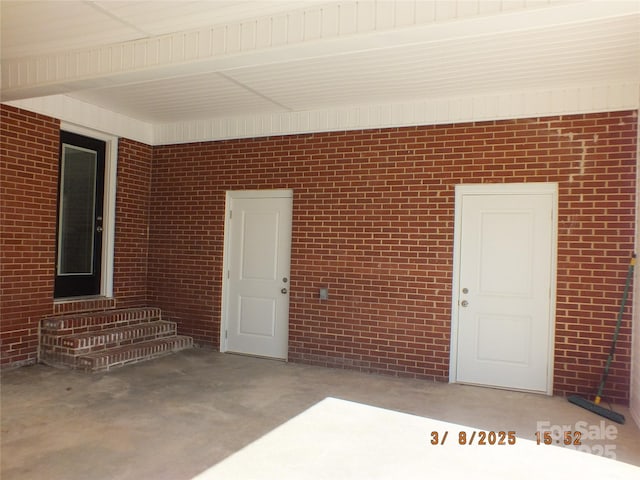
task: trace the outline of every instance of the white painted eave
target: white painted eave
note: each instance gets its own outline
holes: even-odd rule
[[[640,108],[640,1],[469,1],[465,0],[433,1],[373,0],[356,2],[300,3],[300,8],[256,18],[247,17],[222,24],[105,45],[88,45],[73,49],[2,59],[2,102],[90,128],[152,145],[329,131],[452,123],[634,109]],[[96,9],[90,9],[93,23],[102,19]],[[84,1],[82,5],[98,3],[108,11],[109,3]],[[74,45],[84,45],[77,34]]]
[[[143,82],[161,78],[176,77],[293,62],[298,60],[333,56],[341,54],[447,41],[526,30],[537,24],[548,27],[640,14],[640,3],[632,1],[582,2],[577,9],[573,3],[546,8],[529,8],[512,12],[503,10],[498,16],[457,18],[453,21],[437,21],[429,19],[400,28],[379,26],[362,18],[372,14],[364,10],[355,10],[352,16],[344,15],[337,4],[330,27],[320,23],[315,30],[307,25],[307,17],[313,10],[296,12],[281,16],[287,33],[285,37],[273,26],[274,18],[270,17],[132,41],[100,47],[90,47],[67,52],[9,59],[2,59],[2,102],[34,97],[68,93],[73,91]],[[361,29],[346,26],[351,25],[369,25]]]
[[[622,84],[552,90],[519,92],[509,92],[493,95],[454,98],[432,99],[401,103],[359,106],[324,110],[279,113],[266,115],[172,123],[154,126],[154,142],[159,145],[295,134],[336,131],[443,124],[592,113],[609,111],[638,110],[640,106],[637,84]]]
[[[629,110],[640,110],[640,84],[620,84],[581,87],[539,91],[505,92],[499,94],[459,98],[432,99],[401,103],[347,107],[342,108],[229,118],[211,119],[155,125],[130,118],[63,95],[58,95],[6,102],[10,105],[57,118],[102,132],[127,138],[151,145],[162,145],[308,133],[470,122]]]
[[[71,124],[118,137],[126,138],[150,145],[156,144],[154,137],[154,125],[75,99],[65,95],[52,95],[48,96],[3,102],[8,105],[49,116]]]

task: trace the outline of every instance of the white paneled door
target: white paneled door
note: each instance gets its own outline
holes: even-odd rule
[[[451,350],[458,352],[455,361],[455,381],[459,382],[519,390],[551,393],[551,383],[555,262],[555,214],[556,196],[554,184],[527,184],[523,185],[459,187],[456,192],[456,244],[457,254],[454,299],[453,338],[458,340]]]
[[[289,282],[291,238],[292,204],[292,192],[288,190],[273,191],[229,192],[228,197],[226,236],[226,260],[225,302],[223,310],[226,320],[223,324],[222,350],[232,352],[282,359],[287,359],[288,343]]]

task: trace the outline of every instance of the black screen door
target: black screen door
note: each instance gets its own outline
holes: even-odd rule
[[[80,135],[62,131],[60,145],[60,163],[58,197],[57,247],[54,297],[59,298],[100,294],[100,288],[102,253],[102,233],[105,155],[106,145],[103,141]]]

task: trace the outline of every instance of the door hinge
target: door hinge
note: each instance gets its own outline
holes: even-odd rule
[[[230,279],[230,270],[228,270],[227,273],[227,279]]]
[[[232,210],[230,210],[229,213],[229,219],[232,219]]]
[[[228,332],[229,331],[225,330],[225,339],[229,338],[228,337]]]

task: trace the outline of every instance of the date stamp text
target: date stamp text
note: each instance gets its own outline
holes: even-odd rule
[[[515,431],[494,431],[472,430],[470,431],[460,431],[453,435],[453,442],[457,442],[458,445],[477,445],[481,446],[490,445],[516,445],[516,435]],[[438,432],[432,430],[430,443],[433,445],[444,445],[449,435],[449,431]]]

